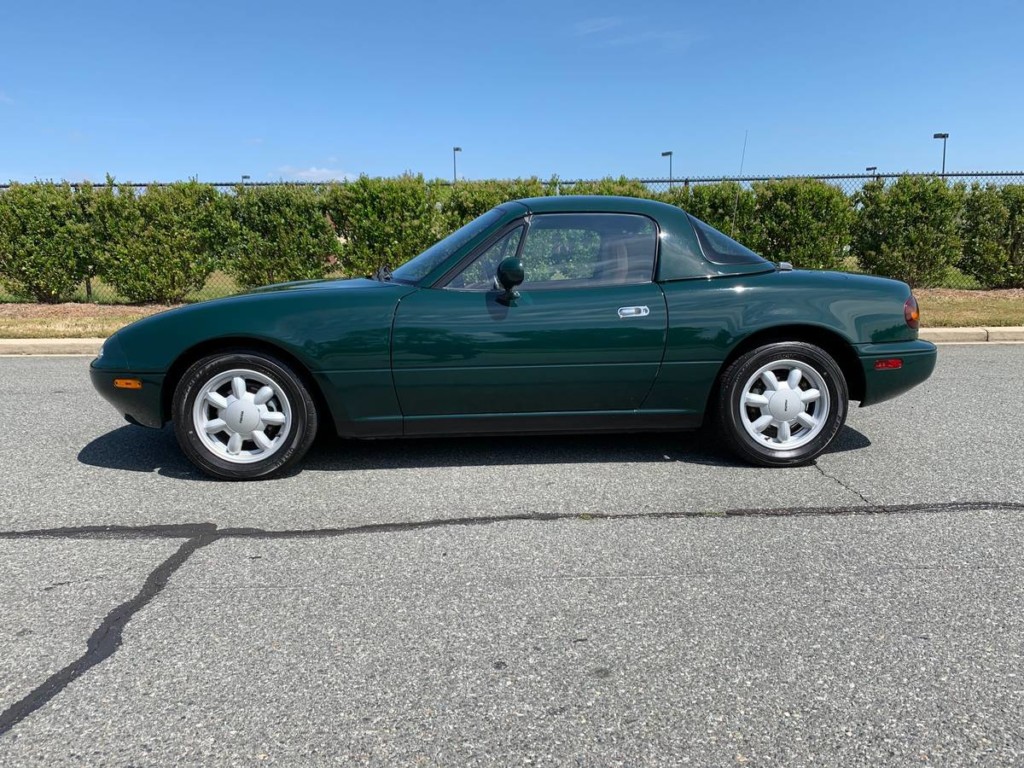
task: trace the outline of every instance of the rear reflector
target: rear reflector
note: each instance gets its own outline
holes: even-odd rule
[[[130,389],[142,389],[142,384],[141,380],[132,378],[115,378],[113,383],[115,388]]]
[[[893,370],[902,368],[903,363],[902,359],[896,358],[890,359],[882,359],[876,360],[874,366],[875,370]]]

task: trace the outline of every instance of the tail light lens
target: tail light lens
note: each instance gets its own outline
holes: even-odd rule
[[[914,329],[919,329],[920,313],[918,302],[912,294],[906,301],[904,305],[904,313],[906,322],[909,328]]]

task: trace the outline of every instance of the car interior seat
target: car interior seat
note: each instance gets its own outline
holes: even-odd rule
[[[617,237],[613,238],[606,238],[602,243],[599,255],[600,259],[594,274],[594,280],[602,284],[620,284],[626,282],[629,274],[629,257],[626,245],[622,238]]]

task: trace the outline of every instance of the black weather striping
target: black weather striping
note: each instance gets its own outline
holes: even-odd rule
[[[369,534],[381,534],[451,527],[479,526],[512,522],[651,520],[713,517],[718,518],[891,515],[987,510],[1004,511],[1024,511],[1024,503],[1000,502],[954,502],[939,504],[922,504],[819,507],[786,507],[762,509],[735,509],[718,512],[674,512],[622,514],[592,513],[520,513],[498,516],[438,519],[399,523],[380,523],[340,528],[269,530],[258,528],[219,528],[213,523],[135,526],[85,526],[0,532],[0,540],[53,538],[62,539],[108,539],[115,540],[169,538],[184,538],[182,545],[150,574],[137,595],[112,610],[88,639],[86,653],[50,677],[19,701],[0,713],[0,738],[31,714],[42,707],[90,669],[113,655],[121,645],[124,630],[130,620],[166,587],[171,577],[198,550],[222,539],[316,539]]]

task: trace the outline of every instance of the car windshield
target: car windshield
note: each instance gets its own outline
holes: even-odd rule
[[[765,260],[757,254],[704,222],[688,214],[696,232],[703,251],[707,259],[716,264],[728,265],[747,264],[765,264]]]
[[[460,248],[501,218],[503,214],[502,208],[495,208],[468,223],[411,260],[393,271],[392,278],[396,281],[406,283],[417,283],[429,274]]]

